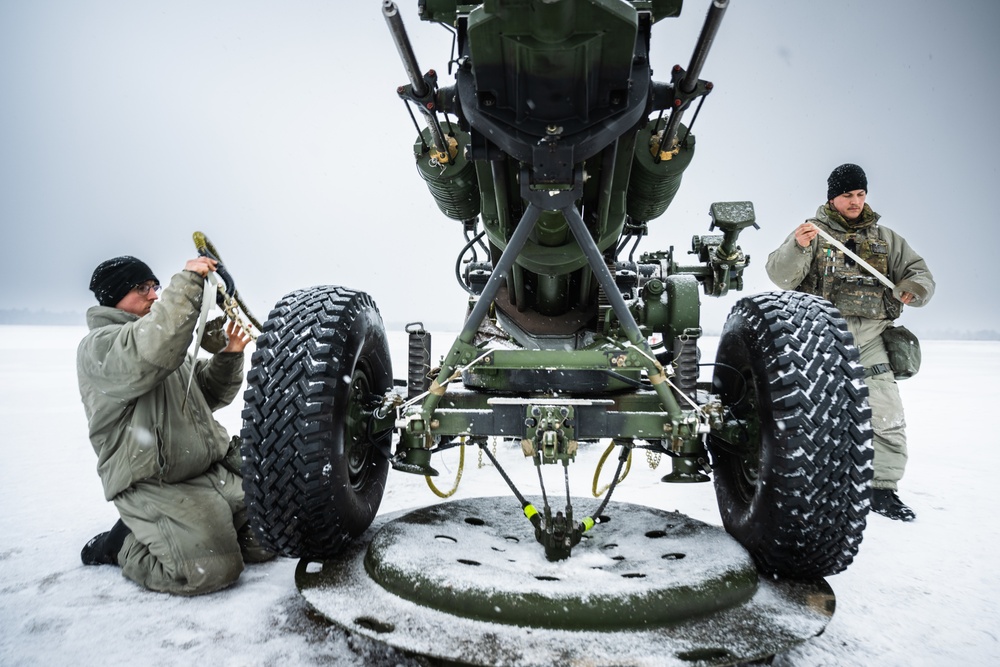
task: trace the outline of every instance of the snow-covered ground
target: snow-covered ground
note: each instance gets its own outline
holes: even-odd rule
[[[0,665],[210,665],[217,667],[252,665],[412,665],[416,661],[316,622],[307,612],[293,582],[294,560],[284,559],[247,568],[237,586],[213,595],[188,599],[147,592],[121,577],[117,567],[82,567],[79,548],[96,533],[108,529],[117,517],[113,505],[104,502],[76,384],[74,355],[83,327],[0,327],[0,659]],[[999,665],[1000,657],[1000,585],[996,555],[1000,550],[996,497],[1000,472],[1000,436],[992,418],[1000,407],[1000,342],[923,341],[924,366],[918,376],[901,384],[908,417],[911,460],[900,496],[918,512],[917,522],[903,525],[873,514],[856,562],[845,572],[828,579],[837,596],[837,610],[825,633],[775,660],[778,667],[864,665]],[[717,525],[718,515],[712,485],[668,485],[658,482],[665,469],[652,470],[640,457],[614,499],[649,504]],[[383,512],[437,502],[422,478],[391,472]],[[470,455],[456,498],[506,494],[506,488],[495,471]],[[599,451],[589,449],[574,464],[574,496],[587,493]],[[501,446],[499,456],[531,493],[534,471],[514,450]],[[234,433],[240,428],[239,403],[220,412],[220,420]],[[405,375],[403,336],[392,338],[397,377]],[[439,486],[449,487],[458,454],[443,463]],[[433,354],[440,355],[448,341],[437,335]],[[705,344],[705,361],[715,353]]]

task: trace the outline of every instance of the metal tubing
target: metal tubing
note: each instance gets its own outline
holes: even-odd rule
[[[476,332],[488,313],[506,273],[512,268],[517,257],[523,249],[541,213],[541,209],[533,204],[528,206],[509,241],[507,246],[503,251],[475,306],[467,319],[459,338],[466,344],[472,344]]]
[[[496,298],[501,283],[523,249],[541,213],[541,209],[532,203],[528,206],[502,254],[475,305],[467,318],[462,330],[442,363],[441,369],[436,379],[437,385],[443,385],[454,371],[457,365],[454,360],[459,352],[459,342],[469,345],[473,345],[475,334]],[[436,408],[440,400],[441,396],[432,392],[424,400],[421,406],[421,412],[428,417]]]
[[[433,93],[422,75],[409,39],[397,7],[393,0],[383,0],[383,14],[400,57],[406,74],[410,81],[412,94],[415,100],[423,100]],[[432,110],[425,103],[418,105],[431,133],[435,148],[439,154],[448,154],[448,145],[436,116]]]
[[[420,70],[413,50],[397,7],[393,0],[383,0],[383,14],[400,57],[405,71],[411,83],[413,92],[416,97],[423,97],[429,92]]]
[[[485,439],[476,442],[480,449],[490,460],[493,466],[494,466],[520,503],[522,508],[526,507],[530,504],[516,487],[493,453],[489,449]]]
[[[616,284],[594,240],[575,206],[571,204],[562,209],[577,242],[583,251],[593,272],[602,288],[630,342],[647,353],[643,357],[646,363],[647,370],[651,377],[664,372],[653,360],[653,354]],[[663,407],[672,418],[680,418],[681,409],[666,382],[658,382],[653,385]]]
[[[639,347],[649,348],[618,287],[582,218],[574,204],[561,209],[577,242],[583,251],[593,272],[621,323],[630,342]]]
[[[675,92],[675,99],[679,98],[678,93],[682,95],[689,95],[697,89],[700,73],[729,4],[729,0],[713,0],[694,50],[691,61],[683,79],[678,84],[680,90]],[[683,108],[674,108],[671,113],[661,141],[661,147],[666,150],[671,150],[683,113]]]
[[[616,164],[620,138],[616,140],[606,148],[602,157],[602,168],[599,205],[599,234],[603,234],[608,228],[608,216],[611,204]]]
[[[689,67],[681,84],[682,92],[689,94],[695,90],[702,68],[719,29],[722,20],[730,0],[714,0],[710,8],[698,40],[695,47]]]

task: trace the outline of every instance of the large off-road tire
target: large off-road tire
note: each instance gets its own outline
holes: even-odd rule
[[[350,538],[358,536],[372,523],[381,501],[387,473],[390,431],[371,433],[371,411],[393,384],[388,345],[382,319],[369,295],[340,287],[325,286],[296,291],[284,297],[271,312],[258,340],[247,382],[242,432],[243,478],[248,517],[264,546],[284,556],[321,559],[334,556]]]
[[[829,302],[800,292],[771,292],[741,299],[732,309],[720,338],[713,383],[731,415],[750,424],[737,446],[709,436],[717,496],[724,527],[748,550],[764,573],[799,579],[828,576],[844,570],[857,554],[869,509],[873,462],[871,417],[859,354],[842,316]]]

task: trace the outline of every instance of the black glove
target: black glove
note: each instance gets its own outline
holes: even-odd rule
[[[225,348],[228,343],[228,338],[224,329],[227,319],[226,315],[222,315],[214,319],[207,321],[205,327],[202,339],[200,344],[202,349],[211,354],[216,354]]]
[[[228,451],[225,457],[221,462],[223,466],[231,472],[239,476],[243,475],[241,471],[242,463],[241,447],[242,441],[240,436],[233,435],[231,439]]]

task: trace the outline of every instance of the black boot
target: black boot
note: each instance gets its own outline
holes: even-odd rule
[[[914,511],[901,501],[893,490],[877,488],[873,490],[871,504],[872,511],[894,520],[900,520],[906,522],[912,521],[916,518]]]
[[[120,518],[110,531],[99,534],[86,543],[81,553],[81,558],[84,565],[98,565],[107,564],[118,565],[118,554],[122,547],[125,539],[131,531]]]

